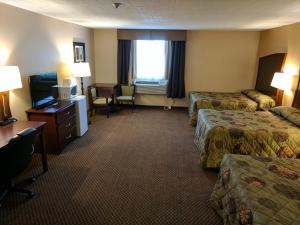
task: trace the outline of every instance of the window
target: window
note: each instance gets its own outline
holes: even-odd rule
[[[158,40],[153,41],[145,40],[137,40],[136,43],[136,80],[151,81],[159,81],[167,79],[165,73],[166,64],[166,52],[167,42]]]

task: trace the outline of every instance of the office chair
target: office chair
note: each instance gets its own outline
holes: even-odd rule
[[[20,184],[14,184],[13,179],[24,171],[27,167],[31,161],[33,152],[34,151],[33,144],[34,140],[37,130],[33,128],[27,128],[16,135],[12,138],[6,146],[0,149],[0,186],[3,191],[2,194],[0,191],[0,208],[4,200],[10,192],[16,192],[28,194],[29,197],[33,197],[34,195],[33,191],[27,190],[17,186]],[[32,182],[36,179],[31,177],[30,181]]]

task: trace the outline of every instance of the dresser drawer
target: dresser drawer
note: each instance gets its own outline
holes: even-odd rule
[[[57,124],[60,124],[66,121],[72,117],[75,116],[75,104],[72,104],[72,105],[57,113]]]
[[[77,135],[76,124],[71,121],[67,121],[69,122],[60,125],[58,129],[60,131],[58,132],[59,138],[60,145],[62,148],[70,142],[75,139]],[[77,118],[75,117],[71,117],[75,119]],[[73,120],[72,118],[71,120]]]
[[[45,145],[47,154],[60,154],[64,147],[69,143],[77,137],[76,121],[75,104],[73,101],[59,101],[58,103],[43,109],[30,109],[25,112],[27,112],[28,120],[37,121],[43,121],[47,122],[44,130],[45,132]]]
[[[65,120],[61,123],[58,126],[58,130],[72,129],[71,128],[75,126],[76,126],[76,116],[74,115]]]

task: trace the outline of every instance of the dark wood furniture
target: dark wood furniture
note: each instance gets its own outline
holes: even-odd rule
[[[114,105],[114,102],[118,86],[118,84],[116,83],[95,83],[90,86],[92,86],[96,88],[97,90],[97,92],[101,92],[102,94],[100,95],[106,95],[104,96],[112,97],[113,103]]]
[[[300,77],[298,80],[297,89],[295,91],[293,102],[292,106],[296,108],[300,109]],[[300,155],[299,156],[300,158]]]
[[[286,57],[286,53],[276,53],[270,55],[264,56],[259,58],[258,67],[257,77],[256,81],[255,90],[256,90],[270,96],[271,97],[275,100],[277,105],[281,105],[282,104],[283,92],[282,90],[275,88],[270,85],[272,81],[275,72],[282,72],[283,70],[284,65]]]
[[[109,118],[109,114],[111,110],[112,100],[111,96],[108,96],[104,93],[102,97],[102,93],[97,92],[96,88],[92,86],[89,86],[88,89],[88,94],[90,105],[90,116],[92,117],[97,110],[97,109],[101,108],[105,109],[107,117],[108,118]]]
[[[22,131],[27,128],[33,128],[37,129],[37,137],[39,142],[39,146],[35,146],[36,148],[34,149],[38,150],[41,154],[42,163],[43,167],[43,172],[47,172],[48,170],[47,156],[46,152],[45,143],[45,132],[46,122],[26,121],[18,121],[13,123],[12,123],[5,126],[1,126],[0,129],[0,149],[8,144],[12,137],[13,137],[18,133]]]
[[[64,147],[69,143],[76,138],[77,134],[76,133],[76,120],[75,107],[75,103],[71,101],[59,101],[58,104],[42,109],[37,110],[32,108],[26,111],[29,121],[43,121],[47,122],[45,129],[45,137],[46,149],[47,153],[54,154],[60,154]]]
[[[132,107],[132,112],[134,111],[135,103],[135,97],[136,87],[133,83],[132,85],[121,85],[121,95],[117,96],[116,99],[118,105],[125,103],[131,103]]]
[[[94,83],[88,87],[89,91],[92,87],[96,88],[97,92],[97,96],[99,96],[109,98],[113,99],[112,100],[111,106],[113,110],[114,109],[115,99],[115,97],[117,93],[118,84],[116,83]],[[93,104],[91,100],[92,98],[89,94],[89,105],[90,113],[92,113],[93,108]]]
[[[6,200],[6,198],[11,192],[15,192],[27,194],[29,198],[30,197],[34,197],[34,193],[30,190],[24,188],[22,184],[25,182],[31,182],[35,181],[35,176],[17,183],[14,182],[16,177],[20,175],[29,165],[31,161],[34,150],[33,146],[37,130],[33,128],[28,128],[14,135],[5,147],[1,148],[0,155],[0,166],[1,188],[2,192],[0,196],[0,207],[2,207],[2,203]]]

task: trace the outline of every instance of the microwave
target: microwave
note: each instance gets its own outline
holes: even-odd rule
[[[72,85],[68,86],[58,86],[59,99],[63,100],[70,99],[71,99],[77,96],[77,85]]]

